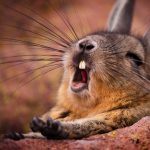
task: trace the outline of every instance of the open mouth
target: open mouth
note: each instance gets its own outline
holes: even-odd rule
[[[86,68],[86,66],[85,61],[81,61],[79,64],[79,67],[77,67],[72,81],[71,86],[71,90],[75,92],[80,92],[86,89],[88,89],[89,75],[89,69]]]

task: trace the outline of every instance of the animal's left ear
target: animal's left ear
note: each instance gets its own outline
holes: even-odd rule
[[[129,33],[131,28],[131,26],[133,15],[134,6],[135,0],[116,0],[116,2],[113,8],[108,21],[108,31],[112,32],[125,33]]]
[[[145,49],[145,70],[149,77],[150,77],[150,28],[146,33],[144,37]]]

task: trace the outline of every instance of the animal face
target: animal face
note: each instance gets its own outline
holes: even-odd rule
[[[98,100],[102,95],[108,95],[113,92],[120,91],[120,93],[124,93],[125,90],[128,96],[128,91],[133,91],[148,90],[146,84],[149,82],[147,77],[149,73],[148,57],[149,37],[149,31],[142,40],[130,35],[130,31],[132,20],[133,12],[134,0],[129,1],[125,0],[122,2],[118,1],[114,7],[112,12],[108,21],[108,27],[107,32],[98,32],[87,36],[73,43],[66,51],[64,58],[64,62],[65,70],[63,79],[63,83],[65,85],[63,90],[67,93],[71,93],[72,95],[76,95],[83,98],[95,97],[95,95]]]
[[[64,57],[64,61],[65,71],[64,77],[66,81],[67,87],[69,91],[75,94],[85,96],[93,95],[93,91],[100,87],[104,86],[110,88],[114,88],[119,89],[126,88],[132,84],[133,84],[132,78],[138,80],[139,76],[145,76],[144,65],[143,66],[144,58],[144,48],[139,40],[131,36],[121,34],[107,33],[100,33],[98,34],[89,35],[76,42],[72,44],[70,48],[66,53]]]

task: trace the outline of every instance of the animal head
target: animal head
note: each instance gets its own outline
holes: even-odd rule
[[[138,91],[145,91],[149,92],[147,84],[149,82],[148,77],[150,73],[149,65],[150,49],[150,31],[147,32],[143,38],[138,38],[130,34],[134,5],[134,0],[118,0],[115,5],[110,15],[108,22],[108,27],[106,32],[97,32],[86,36],[79,40],[72,43],[66,52],[64,56],[64,64],[65,70],[61,87],[61,91],[66,91],[67,95],[72,95],[79,98],[83,99],[87,98],[92,97],[99,99],[104,93],[110,96],[109,94],[115,91],[121,92],[126,90],[126,93],[130,94],[135,92],[138,93]]]

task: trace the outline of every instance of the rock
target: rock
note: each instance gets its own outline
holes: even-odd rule
[[[96,135],[78,140],[51,140],[31,139],[26,139],[18,141],[8,140],[9,139],[1,140],[0,143],[0,150],[65,150],[76,149],[81,150],[79,149],[85,150],[83,149],[88,150],[92,149],[97,150],[125,150],[150,150],[150,117],[145,117],[133,125],[129,127],[124,128],[113,131],[106,134]]]

